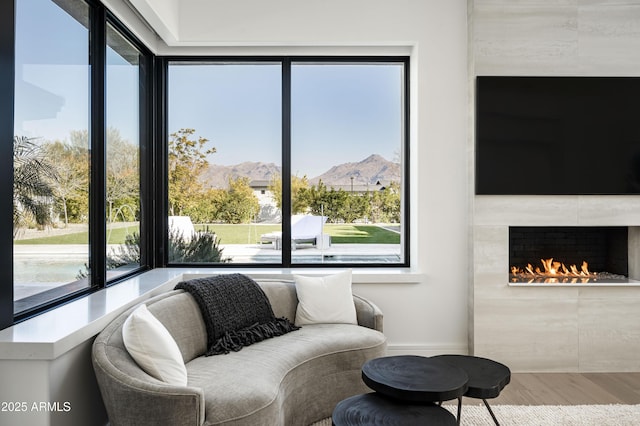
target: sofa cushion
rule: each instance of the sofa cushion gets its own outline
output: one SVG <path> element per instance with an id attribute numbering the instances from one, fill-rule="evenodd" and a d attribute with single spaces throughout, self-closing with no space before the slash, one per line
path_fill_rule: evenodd
<path id="1" fill-rule="evenodd" d="M 267 296 L 271 304 L 276 317 L 285 317 L 292 321 L 295 321 L 295 315 L 298 302 L 294 281 L 287 281 L 272 279 L 256 279 Z"/>
<path id="2" fill-rule="evenodd" d="M 332 407 L 343 398 L 353 394 L 352 383 L 361 383 L 360 370 L 365 361 L 382 353 L 386 344 L 386 338 L 380 332 L 356 325 L 346 324 L 318 324 L 304 326 L 298 331 L 254 344 L 238 352 L 212 357 L 199 357 L 186 364 L 190 386 L 201 387 L 206 397 L 206 425 L 228 422 L 251 425 L 296 424 L 308 424 L 301 421 L 307 417 L 312 420 L 331 414 L 314 412 L 322 407 Z M 318 407 L 296 406 L 296 393 L 314 390 L 323 390 L 316 397 Z M 278 398 L 279 392 L 291 396 L 285 400 Z M 291 386 L 302 385 L 306 388 L 292 391 Z M 350 390 L 341 389 L 345 383 L 350 383 Z M 367 387 L 362 384 L 360 391 L 365 392 Z M 308 386 L 309 380 L 313 380 L 314 386 Z M 292 417 L 284 419 L 278 417 L 284 415 Z M 288 407 L 281 407 L 282 402 Z M 345 382 L 345 374 L 349 376 Z"/>
<path id="3" fill-rule="evenodd" d="M 153 314 L 167 329 L 174 338 L 182 354 L 185 363 L 201 355 L 206 351 L 207 341 L 207 337 L 206 328 L 201 314 L 195 299 L 187 293 L 180 290 L 166 293 L 166 296 L 155 300 L 151 303 L 147 303 L 148 308 Z"/>
<path id="4" fill-rule="evenodd" d="M 181 353 L 174 339 L 160 321 L 148 310 L 147 306 L 143 304 L 133 311 L 124 322 L 122 332 L 124 344 L 128 352 L 140 367 L 152 376 L 167 383 L 182 386 L 187 385 L 187 374 Z"/>
<path id="5" fill-rule="evenodd" d="M 318 277 L 311 277 L 299 275 L 294 275 L 296 290 L 299 302 L 297 308 L 295 321 L 296 325 L 324 323 L 340 323 L 357 324 L 357 317 L 352 292 L 352 273 L 350 269 L 336 274 Z"/>

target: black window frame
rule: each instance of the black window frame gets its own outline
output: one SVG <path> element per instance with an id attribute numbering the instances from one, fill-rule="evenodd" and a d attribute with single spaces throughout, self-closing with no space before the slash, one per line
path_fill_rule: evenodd
<path id="1" fill-rule="evenodd" d="M 7 141 L 13 141 L 14 129 L 14 114 L 15 58 L 15 1 L 0 2 L 0 93 L 4 94 L 0 98 L 0 140 L 5 142 L 0 144 L 0 205 L 13 206 L 13 144 Z M 13 226 L 5 226 L 13 223 L 11 208 L 0 209 L 0 223 L 6 225 L 0 227 L 0 284 L 0 325 L 0 329 L 13 324 L 14 316 L 13 300 L 14 294 L 13 285 Z"/>
<path id="2" fill-rule="evenodd" d="M 291 241 L 291 73 L 292 65 L 302 63 L 330 64 L 351 63 L 402 63 L 404 72 L 403 79 L 404 88 L 403 97 L 403 126 L 402 201 L 403 205 L 402 218 L 403 236 L 401 243 L 404 257 L 400 263 L 355 263 L 351 262 L 337 263 L 292 263 L 291 244 L 282 244 L 282 255 L 280 263 L 168 263 L 168 173 L 166 156 L 156 164 L 161 166 L 156 176 L 159 205 L 163 217 L 157 219 L 162 226 L 156 229 L 156 241 L 161 242 L 160 249 L 155 251 L 156 256 L 155 264 L 167 267 L 191 268 L 196 267 L 237 268 L 399 268 L 411 266 L 410 245 L 410 94 L 410 56 L 331 56 L 167 56 L 157 57 L 159 103 L 161 110 L 156 120 L 157 126 L 158 145 L 164 154 L 168 152 L 168 71 L 171 62 L 184 63 L 280 63 L 282 67 L 282 222 L 282 241 Z"/>
<path id="3" fill-rule="evenodd" d="M 156 56 L 113 14 L 99 0 L 82 0 L 90 7 L 89 49 L 91 73 L 90 100 L 90 122 L 91 164 L 89 238 L 89 257 L 92 263 L 89 288 L 70 292 L 48 302 L 16 314 L 14 306 L 13 257 L 13 226 L 0 226 L 0 330 L 63 304 L 116 284 L 150 269 L 169 266 L 181 267 L 252 268 L 334 268 L 339 267 L 368 268 L 390 268 L 407 267 L 411 265 L 410 246 L 410 122 L 410 57 L 403 56 Z M 167 164 L 168 133 L 167 126 L 167 83 L 168 66 L 170 61 L 231 62 L 280 62 L 282 66 L 282 136 L 283 208 L 282 231 L 284 240 L 290 240 L 291 209 L 291 67 L 293 63 L 312 62 L 320 63 L 397 62 L 404 64 L 404 120 L 402 201 L 403 205 L 403 261 L 396 263 L 340 263 L 316 264 L 292 263 L 290 246 L 285 243 L 280 264 L 169 264 L 167 260 L 168 199 Z M 106 34 L 107 22 L 140 51 L 140 207 L 141 261 L 139 267 L 112 280 L 106 280 L 106 178 L 105 174 L 106 94 Z M 14 134 L 16 10 L 17 0 L 0 2 L 0 93 L 6 94 L 0 98 L 0 140 L 13 141 Z M 13 143 L 2 143 L 0 147 L 0 198 L 5 206 L 12 205 L 13 195 Z M 0 209 L 0 223 L 12 223 L 11 208 Z"/>
<path id="4" fill-rule="evenodd" d="M 95 0 L 82 0 L 89 6 L 89 53 L 90 78 L 89 129 L 91 154 L 89 216 L 89 258 L 92 266 L 89 272 L 90 285 L 79 290 L 74 290 L 71 282 L 68 293 L 15 314 L 13 260 L 13 226 L 0 226 L 0 314 L 0 330 L 73 300 L 115 284 L 154 267 L 154 257 L 149 255 L 154 243 L 154 193 L 152 183 L 154 164 L 154 124 L 155 110 L 154 95 L 155 57 L 148 48 L 101 3 Z M 140 53 L 140 206 L 141 259 L 140 266 L 112 280 L 107 280 L 106 261 L 105 162 L 106 106 L 106 31 L 107 23 L 131 43 Z M 14 130 L 16 11 L 18 0 L 0 1 L 0 93 L 4 94 L 0 99 L 0 140 L 13 141 Z M 0 143 L 0 198 L 5 206 L 11 206 L 13 199 L 13 143 Z M 5 208 L 0 211 L 0 223 L 12 224 L 12 208 Z"/>

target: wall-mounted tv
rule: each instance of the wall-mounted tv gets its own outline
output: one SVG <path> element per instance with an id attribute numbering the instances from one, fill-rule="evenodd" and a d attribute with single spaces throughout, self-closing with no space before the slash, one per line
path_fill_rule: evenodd
<path id="1" fill-rule="evenodd" d="M 476 126 L 475 171 L 476 194 L 550 195 L 569 194 L 640 194 L 640 77 L 521 77 L 479 76 L 476 81 Z"/>

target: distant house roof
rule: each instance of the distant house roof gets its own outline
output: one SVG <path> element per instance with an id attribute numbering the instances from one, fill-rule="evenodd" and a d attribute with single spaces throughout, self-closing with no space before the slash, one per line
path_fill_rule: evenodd
<path id="1" fill-rule="evenodd" d="M 250 187 L 255 190 L 258 189 L 268 189 L 270 182 L 269 180 L 252 180 L 249 184 Z"/>
<path id="2" fill-rule="evenodd" d="M 351 192 L 364 193 L 368 191 L 376 191 L 385 189 L 386 184 L 379 181 L 374 184 L 344 184 L 334 185 L 326 184 L 326 186 L 329 190 L 333 189 L 337 191 L 342 190 L 346 192 Z M 271 182 L 268 180 L 253 180 L 248 184 L 252 189 L 257 190 L 268 189 Z"/>
<path id="3" fill-rule="evenodd" d="M 351 192 L 364 193 L 370 191 L 376 191 L 384 189 L 384 185 L 368 184 L 370 185 L 356 184 L 353 185 L 349 184 L 344 185 L 326 185 L 328 189 L 333 189 L 337 191 L 342 190 L 346 192 Z"/>

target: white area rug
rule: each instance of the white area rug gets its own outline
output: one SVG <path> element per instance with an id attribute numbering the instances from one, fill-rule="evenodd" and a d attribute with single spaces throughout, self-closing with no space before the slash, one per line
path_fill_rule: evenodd
<path id="1" fill-rule="evenodd" d="M 491 407 L 501 426 L 640 426 L 640 405 L 588 405 L 566 406 L 524 406 L 492 405 Z M 490 415 L 484 405 L 474 405 L 462 404 L 461 426 L 490 426 L 494 425 Z M 312 426 L 331 426 L 331 418 L 313 424 Z M 443 405 L 455 415 L 457 409 L 457 405 Z"/>

